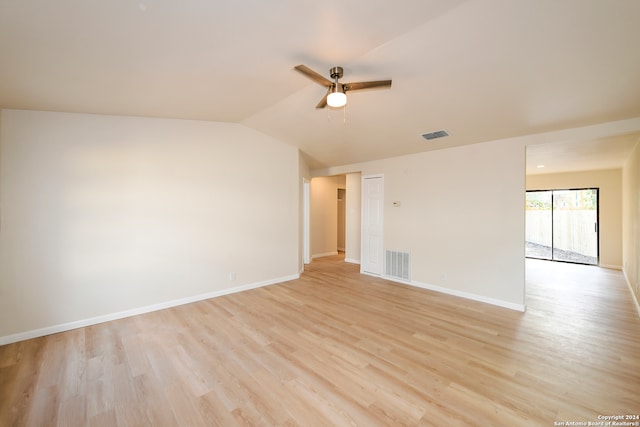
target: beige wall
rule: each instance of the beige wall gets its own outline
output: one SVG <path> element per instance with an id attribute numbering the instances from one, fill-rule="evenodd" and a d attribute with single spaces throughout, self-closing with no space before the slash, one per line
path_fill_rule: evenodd
<path id="1" fill-rule="evenodd" d="M 506 140 L 440 150 L 370 162 L 342 166 L 313 172 L 330 175 L 360 171 L 364 175 L 383 173 L 385 181 L 384 248 L 412 252 L 412 283 L 513 308 L 524 307 L 524 208 L 525 186 L 525 142 L 514 140 Z M 401 201 L 401 207 L 392 207 L 392 201 Z"/>
<path id="2" fill-rule="evenodd" d="M 636 302 L 640 301 L 640 196 L 640 142 L 636 145 L 635 149 L 625 164 L 623 171 L 623 239 L 622 243 L 623 247 L 623 269 L 627 279 L 632 289 L 635 294 Z"/>
<path id="3" fill-rule="evenodd" d="M 3 110 L 0 134 L 0 338 L 32 331 L 202 295 L 262 284 L 298 274 L 299 166 L 297 149 L 240 125 L 209 122 Z"/>
<path id="4" fill-rule="evenodd" d="M 622 172 L 619 168 L 612 170 L 604 170 L 551 174 L 529 175 L 526 179 L 527 190 L 571 189 L 584 188 L 599 188 L 599 215 L 600 265 L 604 267 L 622 269 Z"/>

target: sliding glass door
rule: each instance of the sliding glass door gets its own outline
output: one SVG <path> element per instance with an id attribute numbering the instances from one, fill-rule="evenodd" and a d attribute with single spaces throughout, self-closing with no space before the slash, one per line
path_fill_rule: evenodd
<path id="1" fill-rule="evenodd" d="M 552 191 L 528 191 L 526 194 L 526 256 L 534 258 L 547 259 L 551 260 L 553 243 L 552 238 L 553 223 L 552 208 Z"/>
<path id="2" fill-rule="evenodd" d="M 528 191 L 526 195 L 526 257 L 585 264 L 598 265 L 598 189 L 580 189 L 570 190 Z"/>

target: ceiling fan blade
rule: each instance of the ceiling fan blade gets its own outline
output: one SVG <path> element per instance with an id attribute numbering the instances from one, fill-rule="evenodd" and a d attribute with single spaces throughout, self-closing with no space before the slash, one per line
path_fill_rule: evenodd
<path id="1" fill-rule="evenodd" d="M 329 92 L 329 90 L 316 106 L 315 108 L 317 109 L 321 109 L 326 107 L 327 105 L 327 100 Z"/>
<path id="2" fill-rule="evenodd" d="M 358 82 L 351 83 L 347 83 L 343 84 L 345 91 L 361 90 L 363 89 L 378 88 L 391 87 L 392 80 L 379 80 L 381 81 Z"/>
<path id="3" fill-rule="evenodd" d="M 334 83 L 329 80 L 318 73 L 309 68 L 304 65 L 299 65 L 295 67 L 295 69 L 317 83 L 322 85 L 326 87 L 329 87 Z"/>

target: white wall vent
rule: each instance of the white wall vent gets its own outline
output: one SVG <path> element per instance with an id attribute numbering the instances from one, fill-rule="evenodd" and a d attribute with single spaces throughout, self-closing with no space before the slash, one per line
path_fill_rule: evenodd
<path id="1" fill-rule="evenodd" d="M 386 276 L 406 281 L 410 281 L 410 269 L 411 265 L 410 260 L 410 253 L 396 251 L 386 250 L 385 259 L 385 274 Z"/>

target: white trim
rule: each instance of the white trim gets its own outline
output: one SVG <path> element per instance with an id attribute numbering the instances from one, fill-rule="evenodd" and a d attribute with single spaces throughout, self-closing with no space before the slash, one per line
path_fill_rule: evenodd
<path id="1" fill-rule="evenodd" d="M 295 274 L 274 279 L 262 281 L 221 290 L 151 305 L 108 314 L 66 323 L 33 330 L 5 336 L 0 336 L 0 345 L 4 345 L 52 334 L 62 332 L 106 322 L 156 311 L 222 296 L 297 279 L 301 276 Z"/>
<path id="2" fill-rule="evenodd" d="M 312 259 L 324 257 L 329 256 L 333 256 L 338 255 L 338 252 L 336 251 L 332 252 L 323 253 L 319 254 L 315 254 L 311 256 Z"/>
<path id="3" fill-rule="evenodd" d="M 522 304 L 518 304 L 506 301 L 475 294 L 442 287 L 423 283 L 415 281 L 405 281 L 385 276 L 383 278 L 387 280 L 412 286 L 437 292 L 463 298 L 493 305 L 521 312 L 526 312 L 526 305 Z"/>
<path id="4" fill-rule="evenodd" d="M 637 313 L 640 318 L 640 304 L 637 296 L 633 290 L 633 288 L 625 270 L 623 268 L 622 272 L 631 294 L 633 302 L 634 302 Z"/>
<path id="5" fill-rule="evenodd" d="M 374 277 L 383 278 L 383 276 L 379 274 L 372 273 L 370 272 L 362 271 L 362 269 L 361 268 L 360 274 L 366 275 Z M 393 280 L 396 281 L 398 280 Z M 391 280 L 390 278 L 389 280 Z"/>
<path id="6" fill-rule="evenodd" d="M 360 260 L 353 259 L 349 258 L 345 258 L 344 261 L 348 263 L 358 264 L 358 265 L 360 264 Z"/>
<path id="7" fill-rule="evenodd" d="M 603 268 L 617 270 L 622 270 L 622 266 L 615 265 L 603 264 L 599 264 L 598 266 Z"/>
<path id="8" fill-rule="evenodd" d="M 407 285 L 418 287 L 423 287 L 416 284 L 414 284 L 410 281 L 405 280 L 395 277 L 384 274 L 381 277 L 387 280 Z"/>

